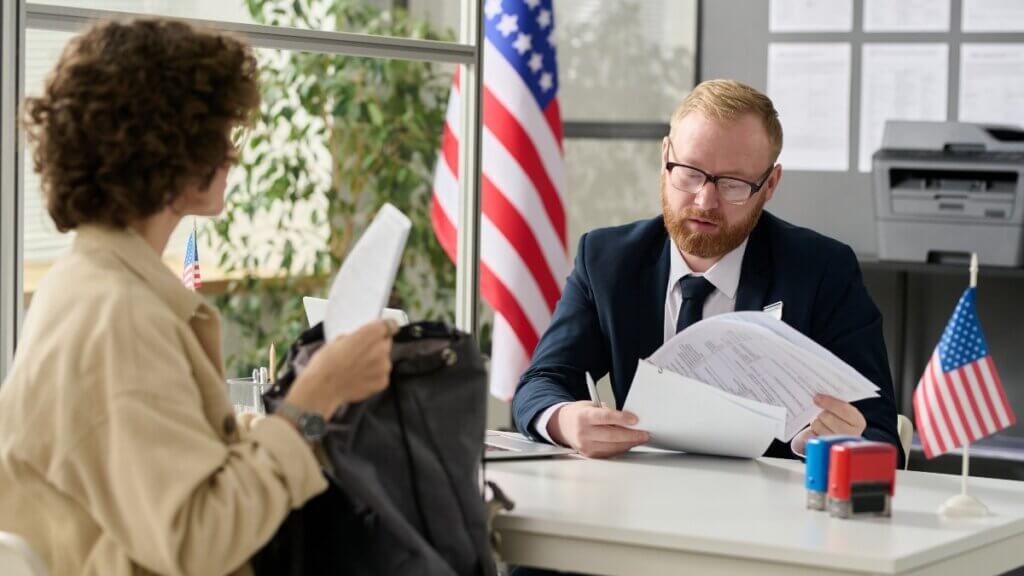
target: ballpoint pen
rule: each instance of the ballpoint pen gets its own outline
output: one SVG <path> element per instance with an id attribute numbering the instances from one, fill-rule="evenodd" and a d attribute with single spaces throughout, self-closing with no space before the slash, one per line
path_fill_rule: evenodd
<path id="1" fill-rule="evenodd" d="M 597 388 L 589 372 L 585 370 L 585 374 L 589 393 L 593 406 L 597 407 L 601 407 L 602 403 L 599 396 Z"/>

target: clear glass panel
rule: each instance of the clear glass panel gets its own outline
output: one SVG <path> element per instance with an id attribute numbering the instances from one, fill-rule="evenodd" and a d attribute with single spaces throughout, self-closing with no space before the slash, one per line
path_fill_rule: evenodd
<path id="1" fill-rule="evenodd" d="M 579 237 L 584 233 L 599 227 L 614 226 L 660 215 L 660 141 L 630 140 L 567 139 L 564 146 L 567 177 L 566 208 L 568 219 L 568 244 L 570 255 L 574 259 Z"/>
<path id="2" fill-rule="evenodd" d="M 566 120 L 667 122 L 672 111 L 694 85 L 697 47 L 697 0 L 554 0 L 562 117 Z"/>
<path id="3" fill-rule="evenodd" d="M 144 14 L 233 22 L 266 24 L 309 29 L 356 32 L 388 36 L 439 39 L 456 41 L 460 22 L 460 2 L 453 0 L 120 0 L 41 0 L 33 3 L 93 9 L 111 10 Z"/>
<path id="4" fill-rule="evenodd" d="M 595 228 L 618 225 L 660 215 L 659 187 L 660 141 L 567 139 L 564 144 L 566 183 L 564 206 L 568 221 L 567 239 L 569 263 L 555 280 L 561 285 L 572 266 L 580 235 Z M 494 389 L 498 395 L 510 393 L 518 376 L 514 371 L 524 369 L 529 360 L 531 342 L 516 343 L 519 336 L 512 324 L 517 319 L 501 318 L 485 300 L 481 298 L 481 349 L 490 355 Z M 498 282 L 505 283 L 519 300 L 521 309 L 529 322 L 524 333 L 529 337 L 531 328 L 539 335 L 547 328 L 547 311 L 541 308 L 543 301 L 536 275 L 524 281 L 524 271 L 520 265 L 504 260 L 505 266 L 498 265 L 504 256 L 495 242 L 485 254 L 490 254 L 488 264 Z M 507 412 L 492 408 L 490 423 L 501 425 L 506 422 Z M 488 297 L 488 288 L 482 287 L 483 297 Z M 491 222 L 494 230 L 501 230 Z M 612 398 L 606 391 L 604 398 Z"/>
<path id="5" fill-rule="evenodd" d="M 405 310 L 411 319 L 454 319 L 455 269 L 433 233 L 430 216 L 434 164 L 440 144 L 453 65 L 359 58 L 309 53 L 263 51 L 262 76 L 264 98 L 260 119 L 251 131 L 228 193 L 225 213 L 207 228 L 217 266 L 231 277 L 245 271 L 246 277 L 229 282 L 217 301 L 223 314 L 251 345 L 236 357 L 235 366 L 244 367 L 258 362 L 272 337 L 280 348 L 293 340 L 306 325 L 301 296 L 326 296 L 333 273 L 381 204 L 391 202 L 413 219 L 413 226 L 390 305 Z M 269 308 L 274 314 L 252 314 L 252 309 Z"/>
<path id="6" fill-rule="evenodd" d="M 58 233 L 44 206 L 40 190 L 39 176 L 32 167 L 31 152 L 26 145 L 24 160 L 24 177 L 23 248 L 25 302 L 27 307 L 38 282 L 49 267 L 70 246 L 73 235 Z M 31 96 L 40 94 L 46 76 L 57 60 L 64 46 L 73 35 L 69 33 L 27 30 L 25 41 L 25 94 Z"/>
<path id="7" fill-rule="evenodd" d="M 454 319 L 455 268 L 435 238 L 430 219 L 432 181 L 454 65 L 260 50 L 263 102 L 260 117 L 248 135 L 240 163 L 230 174 L 225 210 L 218 219 L 185 219 L 175 231 L 163 256 L 173 273 L 181 274 L 187 236 L 196 225 L 204 293 L 214 299 L 224 318 L 224 346 L 230 374 L 246 374 L 256 364 L 266 364 L 266 349 L 273 341 L 281 354 L 307 324 L 301 300 L 302 296 L 324 296 L 338 264 L 383 202 L 393 202 L 413 220 L 413 228 L 390 305 L 405 310 L 411 319 Z M 40 278 L 71 244 L 73 234 L 57 234 L 40 198 L 39 180 L 26 157 L 24 258 L 26 303 L 30 302 Z M 70 35 L 29 29 L 26 40 L 26 93 L 36 95 Z"/>

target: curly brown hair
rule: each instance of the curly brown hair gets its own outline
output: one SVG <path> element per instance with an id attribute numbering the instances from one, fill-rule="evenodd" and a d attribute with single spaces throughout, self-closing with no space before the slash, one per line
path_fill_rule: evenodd
<path id="1" fill-rule="evenodd" d="M 42 96 L 26 99 L 23 118 L 29 140 L 34 146 L 33 164 L 40 174 L 47 209 L 61 232 L 89 222 L 121 227 L 164 210 L 191 184 L 207 187 L 219 168 L 236 159 L 230 136 L 231 128 L 248 123 L 259 103 L 258 71 L 252 48 L 237 38 L 170 19 L 151 18 L 98 23 L 71 41 L 48 78 Z"/>

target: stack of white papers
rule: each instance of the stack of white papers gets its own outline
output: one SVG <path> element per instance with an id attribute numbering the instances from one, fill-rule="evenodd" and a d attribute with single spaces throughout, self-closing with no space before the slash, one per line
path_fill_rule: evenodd
<path id="1" fill-rule="evenodd" d="M 624 408 L 639 417 L 637 428 L 651 432 L 651 446 L 689 452 L 745 457 L 760 457 L 774 438 L 788 442 L 821 411 L 813 402 L 814 394 L 821 393 L 849 402 L 877 396 L 877 387 L 829 351 L 783 322 L 763 312 L 734 312 L 713 317 L 694 324 L 668 341 L 648 359 L 640 361 Z"/>
<path id="2" fill-rule="evenodd" d="M 411 221 L 399 210 L 391 204 L 384 204 L 346 258 L 333 281 L 329 295 L 324 323 L 325 339 L 329 341 L 340 335 L 350 332 L 380 317 L 391 293 L 411 227 Z"/>

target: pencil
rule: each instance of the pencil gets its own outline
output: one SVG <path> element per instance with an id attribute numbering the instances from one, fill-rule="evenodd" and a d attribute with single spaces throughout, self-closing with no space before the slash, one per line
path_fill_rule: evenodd
<path id="1" fill-rule="evenodd" d="M 271 384 L 274 384 L 276 381 L 276 352 L 275 345 L 271 343 L 269 351 L 269 379 Z"/>

